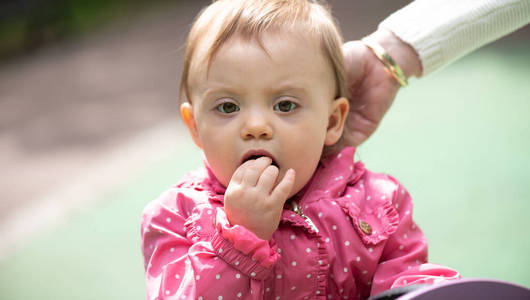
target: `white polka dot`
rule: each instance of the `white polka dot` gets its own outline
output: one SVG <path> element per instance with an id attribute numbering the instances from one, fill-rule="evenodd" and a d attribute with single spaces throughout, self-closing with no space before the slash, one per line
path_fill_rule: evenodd
<path id="1" fill-rule="evenodd" d="M 344 268 L 344 272 L 348 272 L 348 269 L 346 268 Z"/>
<path id="2" fill-rule="evenodd" d="M 380 219 L 381 218 L 381 214 L 379 213 L 378 212 L 377 218 Z"/>
<path id="3" fill-rule="evenodd" d="M 149 247 L 151 249 L 155 248 L 154 247 L 152 243 Z"/>
<path id="4" fill-rule="evenodd" d="M 170 223 L 171 222 L 171 218 L 168 217 L 166 220 L 167 223 Z"/>
<path id="5" fill-rule="evenodd" d="M 214 260 L 218 260 L 219 257 L 215 256 L 217 257 L 214 257 Z"/>
<path id="6" fill-rule="evenodd" d="M 303 208 L 308 209 L 308 205 L 304 205 L 306 206 Z"/>
<path id="7" fill-rule="evenodd" d="M 212 210 L 207 210 L 207 214 L 210 215 L 212 214 Z"/>
<path id="8" fill-rule="evenodd" d="M 254 273 L 253 271 L 251 274 L 251 277 L 255 277 L 256 275 L 255 271 Z"/>
<path id="9" fill-rule="evenodd" d="M 222 300 L 223 298 L 223 296 L 218 296 L 218 300 Z"/>
<path id="10" fill-rule="evenodd" d="M 311 250 L 310 248 L 306 248 L 306 250 L 305 250 L 308 254 L 309 252 L 310 254 Z"/>
<path id="11" fill-rule="evenodd" d="M 320 290 L 317 290 L 316 293 L 318 295 L 321 293 Z"/>
<path id="12" fill-rule="evenodd" d="M 319 218 L 322 217 L 323 213 L 322 215 L 322 212 L 319 212 L 318 215 Z"/>
<path id="13" fill-rule="evenodd" d="M 174 252 L 175 249 L 174 248 L 170 248 L 170 252 Z"/>
<path id="14" fill-rule="evenodd" d="M 373 248 L 370 247 L 368 250 L 369 252 L 373 252 Z"/>
<path id="15" fill-rule="evenodd" d="M 350 171 L 354 170 L 353 169 L 353 166 L 351 164 L 349 167 Z"/>
<path id="16" fill-rule="evenodd" d="M 292 286 L 291 289 L 291 290 L 295 290 L 296 288 L 296 286 Z"/>
<path id="17" fill-rule="evenodd" d="M 218 252 L 221 253 L 223 252 L 223 249 L 221 248 L 219 248 Z"/>
<path id="18" fill-rule="evenodd" d="M 404 194 L 405 194 L 405 190 L 401 190 L 401 193 Z"/>
<path id="19" fill-rule="evenodd" d="M 278 278 L 276 279 L 281 279 L 282 277 L 281 273 L 280 275 L 279 273 L 276 277 Z"/>
<path id="20" fill-rule="evenodd" d="M 295 214 L 291 214 L 291 217 L 294 218 L 295 216 Z"/>
<path id="21" fill-rule="evenodd" d="M 200 296 L 199 295 L 198 300 L 203 300 L 203 298 L 204 297 Z"/>
<path id="22" fill-rule="evenodd" d="M 343 157 L 342 156 L 342 153 L 340 153 L 336 156 L 339 158 Z"/>
<path id="23" fill-rule="evenodd" d="M 364 275 L 368 273 L 368 271 L 367 270 L 363 270 L 362 273 L 363 275 L 364 273 Z"/>
<path id="24" fill-rule="evenodd" d="M 197 226 L 197 230 L 201 230 L 203 228 L 201 226 Z"/>
<path id="25" fill-rule="evenodd" d="M 322 260 L 319 260 L 318 262 L 321 266 L 323 264 Z"/>
<path id="26" fill-rule="evenodd" d="M 219 275 L 221 274 L 218 274 L 214 277 L 218 280 L 219 280 L 221 276 Z"/>
<path id="27" fill-rule="evenodd" d="M 346 195 L 347 198 L 351 198 L 351 195 L 349 194 Z M 348 202 L 347 205 L 349 204 Z"/>
<path id="28" fill-rule="evenodd" d="M 281 253 L 282 252 L 281 248 L 278 248 L 277 251 L 277 253 Z"/>
<path id="29" fill-rule="evenodd" d="M 386 196 L 384 194 L 382 197 L 381 195 L 381 200 L 385 200 L 386 198 Z"/>
<path id="30" fill-rule="evenodd" d="M 238 292 L 237 297 L 240 298 L 241 298 L 242 294 L 241 292 Z"/>
<path id="31" fill-rule="evenodd" d="M 405 249 L 404 248 L 404 245 L 400 245 L 399 248 L 401 250 Z"/>
<path id="32" fill-rule="evenodd" d="M 368 201 L 372 200 L 371 199 L 371 196 L 367 196 L 366 199 Z"/>
<path id="33" fill-rule="evenodd" d="M 307 274 L 306 277 L 307 278 L 309 279 L 311 276 L 311 274 Z"/>
<path id="34" fill-rule="evenodd" d="M 236 261 L 235 264 L 237 266 L 241 263 L 238 261 Z"/>
<path id="35" fill-rule="evenodd" d="M 187 296 L 183 295 L 182 294 L 181 299 L 186 299 L 186 297 Z"/>
<path id="36" fill-rule="evenodd" d="M 337 230 L 337 226 L 335 225 L 333 225 L 332 228 L 333 230 Z"/>
<path id="37" fill-rule="evenodd" d="M 169 289 L 168 291 L 167 289 L 165 292 L 166 295 L 169 295 L 170 293 Z"/>
<path id="38" fill-rule="evenodd" d="M 296 260 L 295 262 L 294 260 L 291 264 L 293 265 L 291 266 L 296 266 L 297 264 Z"/>
<path id="39" fill-rule="evenodd" d="M 399 205 L 397 202 L 395 205 L 396 210 L 397 208 L 398 210 Z"/>
<path id="40" fill-rule="evenodd" d="M 280 296 L 276 296 L 275 300 L 276 298 L 276 300 L 280 300 Z"/>
<path id="41" fill-rule="evenodd" d="M 293 240 L 295 239 L 295 235 L 294 234 L 290 236 L 290 239 Z"/>
<path id="42" fill-rule="evenodd" d="M 353 190 L 357 193 L 361 192 L 357 189 Z"/>
<path id="43" fill-rule="evenodd" d="M 338 204 L 334 201 L 330 202 L 333 204 L 331 205 L 336 205 Z"/>
<path id="44" fill-rule="evenodd" d="M 238 280 L 241 276 L 238 272 L 235 276 Z"/>
<path id="45" fill-rule="evenodd" d="M 410 211 L 406 211 L 405 214 L 408 215 L 410 214 Z"/>
<path id="46" fill-rule="evenodd" d="M 349 246 L 350 244 L 350 242 L 349 241 L 345 241 L 345 246 Z"/>
<path id="47" fill-rule="evenodd" d="M 196 275 L 196 280 L 199 280 L 200 279 L 200 275 Z"/>
<path id="48" fill-rule="evenodd" d="M 328 236 L 325 240 L 326 243 L 329 243 L 330 240 Z"/>
<path id="49" fill-rule="evenodd" d="M 175 276 L 176 279 L 179 279 L 180 277 L 179 273 L 178 275 L 177 273 Z"/>
<path id="50" fill-rule="evenodd" d="M 358 263 L 361 259 L 359 255 L 356 259 L 356 260 Z"/>
<path id="51" fill-rule="evenodd" d="M 265 291 L 268 292 L 270 291 L 270 288 L 268 286 Z"/>
<path id="52" fill-rule="evenodd" d="M 407 233 L 406 235 L 405 233 L 403 237 L 405 238 L 403 239 L 405 239 L 409 238 L 408 237 Z"/>

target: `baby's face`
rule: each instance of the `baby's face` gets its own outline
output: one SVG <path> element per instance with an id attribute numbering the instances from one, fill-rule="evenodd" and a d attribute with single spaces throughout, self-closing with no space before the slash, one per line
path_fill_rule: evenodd
<path id="1" fill-rule="evenodd" d="M 268 54 L 256 42 L 233 38 L 221 47 L 212 63 L 208 76 L 205 65 L 197 66 L 190 79 L 192 106 L 188 104 L 191 123 L 187 124 L 195 141 L 203 150 L 213 172 L 221 183 L 227 187 L 235 170 L 247 159 L 262 155 L 270 156 L 280 172 L 278 182 L 290 167 L 296 171 L 296 179 L 290 197 L 299 191 L 309 180 L 317 167 L 324 145 L 331 145 L 337 141 L 329 134 L 328 125 L 335 106 L 335 81 L 331 64 L 322 55 L 317 44 L 294 34 L 263 34 L 263 44 Z"/>

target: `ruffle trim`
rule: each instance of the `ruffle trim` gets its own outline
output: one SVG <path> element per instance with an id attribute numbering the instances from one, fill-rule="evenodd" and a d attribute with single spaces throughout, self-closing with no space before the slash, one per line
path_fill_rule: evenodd
<path id="1" fill-rule="evenodd" d="M 253 276 L 251 269 L 255 269 L 250 265 L 258 265 L 265 269 L 269 269 L 277 263 L 281 256 L 277 251 L 278 247 L 273 239 L 269 242 L 259 238 L 255 234 L 244 227 L 239 225 L 231 226 L 229 223 L 223 208 L 217 208 L 216 220 L 214 225 L 217 230 L 217 234 L 214 234 L 214 241 L 218 247 L 215 246 L 218 254 L 228 260 L 233 265 L 245 265 L 251 268 L 248 271 L 237 267 L 238 269 L 258 279 L 257 275 L 265 270 L 261 270 Z M 228 253 L 232 250 L 236 251 L 240 253 Z M 222 244 L 225 248 L 219 248 Z"/>
<path id="2" fill-rule="evenodd" d="M 365 244 L 375 245 L 382 241 L 387 239 L 396 231 L 399 224 L 399 214 L 390 201 L 387 201 L 370 213 L 366 208 L 359 211 L 358 207 L 352 203 L 349 203 L 345 201 L 339 201 L 339 204 L 344 212 L 351 217 L 353 226 Z M 366 222 L 371 228 L 370 232 L 366 232 L 366 229 L 361 228 L 361 222 Z"/>

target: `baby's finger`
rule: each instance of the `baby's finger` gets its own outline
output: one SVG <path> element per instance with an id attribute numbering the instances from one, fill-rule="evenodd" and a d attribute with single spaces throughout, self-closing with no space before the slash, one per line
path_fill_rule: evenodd
<path id="1" fill-rule="evenodd" d="M 292 189 L 294 185 L 295 177 L 295 173 L 294 169 L 289 169 L 284 176 L 284 177 L 278 184 L 274 190 L 273 190 L 271 195 L 274 200 L 282 203 L 282 204 L 287 200 Z"/>
<path id="2" fill-rule="evenodd" d="M 263 156 L 255 160 L 246 161 L 244 165 L 249 164 L 245 168 L 244 176 L 241 183 L 251 186 L 255 186 L 257 183 L 259 178 L 263 172 L 265 168 L 271 164 L 272 162 L 271 158 Z"/>
<path id="3" fill-rule="evenodd" d="M 230 182 L 236 183 L 239 184 L 242 182 L 244 176 L 245 168 L 246 167 L 245 164 L 243 164 L 236 169 L 231 178 Z"/>
<path id="4" fill-rule="evenodd" d="M 259 178 L 258 181 L 257 186 L 266 191 L 268 195 L 270 194 L 274 185 L 275 184 L 278 177 L 279 171 L 277 167 L 272 165 L 269 165 L 263 172 Z"/>

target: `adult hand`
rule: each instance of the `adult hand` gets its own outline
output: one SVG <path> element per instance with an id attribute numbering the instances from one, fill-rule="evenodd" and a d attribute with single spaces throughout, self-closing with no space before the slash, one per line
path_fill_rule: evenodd
<path id="1" fill-rule="evenodd" d="M 375 55 L 360 41 L 351 41 L 343 45 L 344 59 L 350 94 L 350 110 L 346 125 L 347 129 L 344 140 L 347 145 L 358 146 L 373 134 L 379 125 L 382 119 L 392 104 L 400 86 L 397 81 L 385 68 Z M 381 29 L 369 36 L 379 43 L 390 55 L 402 69 L 406 77 L 414 76 L 421 76 L 421 63 L 414 49 L 399 39 L 389 31 Z"/>
<path id="2" fill-rule="evenodd" d="M 269 240 L 279 224 L 284 204 L 288 197 L 294 184 L 295 175 L 295 171 L 291 169 L 287 171 L 283 179 L 275 186 L 279 171 L 276 166 L 271 165 L 272 161 L 269 157 L 261 157 L 257 159 L 246 161 L 235 171 L 225 193 L 224 202 L 224 208 L 228 219 L 231 225 L 240 225 L 255 233 L 260 239 Z"/>

